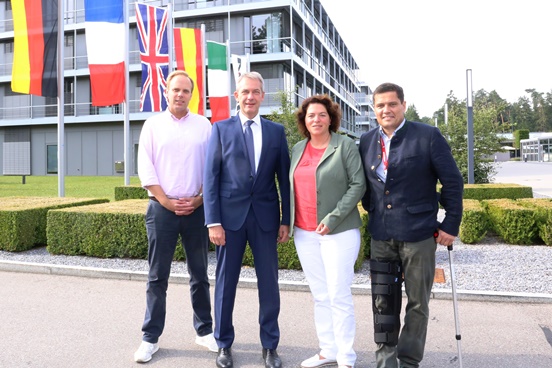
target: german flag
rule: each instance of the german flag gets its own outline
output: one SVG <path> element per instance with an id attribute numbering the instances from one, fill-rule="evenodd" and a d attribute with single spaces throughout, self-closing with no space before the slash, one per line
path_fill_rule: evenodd
<path id="1" fill-rule="evenodd" d="M 13 92 L 49 97 L 57 97 L 58 93 L 57 80 L 57 45 L 58 23 L 58 0 L 11 0 L 14 25 L 14 55 L 11 86 Z"/>

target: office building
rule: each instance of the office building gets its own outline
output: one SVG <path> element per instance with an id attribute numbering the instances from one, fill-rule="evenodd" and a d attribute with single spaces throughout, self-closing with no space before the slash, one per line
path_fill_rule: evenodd
<path id="1" fill-rule="evenodd" d="M 260 113 L 265 115 L 278 110 L 279 103 L 276 97 L 279 91 L 291 92 L 294 103 L 299 104 L 305 97 L 319 93 L 328 93 L 339 103 L 343 111 L 342 132 L 356 138 L 374 122 L 369 87 L 358 80 L 358 65 L 319 0 L 162 0 L 144 2 L 150 5 L 163 7 L 169 4 L 172 8 L 174 27 L 200 28 L 204 24 L 206 41 L 229 42 L 230 54 L 249 55 L 252 70 L 260 72 L 265 79 L 266 96 Z M 69 176 L 82 175 L 122 175 L 124 158 L 123 105 L 92 107 L 84 23 L 84 0 L 58 0 L 64 4 L 64 92 L 65 174 Z M 10 0 L 0 0 L 0 145 L 0 164 L 4 174 L 44 175 L 57 173 L 57 150 L 58 140 L 57 99 L 12 93 L 10 86 L 14 47 L 13 22 Z M 141 70 L 134 6 L 134 1 L 129 1 L 129 114 L 130 174 L 135 176 L 137 147 L 142 124 L 152 113 L 140 112 Z M 235 109 L 235 101 L 231 97 L 231 110 Z M 236 85 L 232 79 L 231 93 Z M 208 109 L 206 116 L 211 117 Z"/>

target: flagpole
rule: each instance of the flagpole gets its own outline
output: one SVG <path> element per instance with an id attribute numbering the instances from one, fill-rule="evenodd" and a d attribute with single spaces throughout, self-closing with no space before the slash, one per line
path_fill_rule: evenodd
<path id="1" fill-rule="evenodd" d="M 205 25 L 206 24 L 202 23 L 200 28 L 201 36 L 201 49 L 203 61 L 203 66 L 202 64 L 203 71 L 202 75 L 203 91 L 199 91 L 204 93 L 203 94 L 202 98 L 203 104 L 203 114 L 206 115 L 207 111 L 207 94 L 206 96 L 207 87 L 206 89 L 207 83 L 206 78 L 207 70 L 206 61 L 205 63 L 207 53 L 206 48 L 205 29 Z"/>
<path id="2" fill-rule="evenodd" d="M 58 148 L 57 152 L 58 158 L 58 197 L 65 197 L 65 144 L 64 121 L 64 9 L 65 1 L 58 1 L 58 22 L 57 45 L 57 74 L 58 96 L 58 104 L 57 108 L 58 112 Z"/>
<path id="3" fill-rule="evenodd" d="M 124 62 L 125 76 L 125 97 L 123 102 L 124 124 L 124 185 L 130 185 L 131 155 L 130 123 L 129 120 L 129 23 L 128 0 L 123 0 L 123 15 L 125 31 L 125 42 L 124 46 L 125 52 Z"/>
<path id="4" fill-rule="evenodd" d="M 228 92 L 228 117 L 232 117 L 231 108 L 231 98 L 233 94 L 231 90 L 231 81 L 232 73 L 230 73 L 231 68 L 230 63 L 231 54 L 230 51 L 230 41 L 231 40 L 227 39 L 226 44 L 226 56 L 227 70 L 228 86 L 230 90 Z"/>
<path id="5" fill-rule="evenodd" d="M 167 5 L 167 11 L 170 17 L 170 23 L 169 21 L 167 26 L 168 48 L 168 61 L 169 59 L 168 68 L 168 73 L 170 74 L 174 69 L 174 65 L 173 61 L 174 55 L 173 51 L 174 45 L 174 30 L 173 32 L 174 26 L 174 19 L 172 11 L 172 5 L 170 1 Z"/>

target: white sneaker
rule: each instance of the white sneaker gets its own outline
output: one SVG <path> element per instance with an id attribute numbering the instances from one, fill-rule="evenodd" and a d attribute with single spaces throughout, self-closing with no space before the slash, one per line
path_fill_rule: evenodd
<path id="1" fill-rule="evenodd" d="M 134 356 L 134 360 L 139 363 L 143 363 L 147 362 L 151 360 L 154 353 L 156 353 L 159 349 L 159 347 L 157 343 L 153 344 L 145 341 L 142 341 L 141 345 L 135 353 Z"/>
<path id="2" fill-rule="evenodd" d="M 219 349 L 215 339 L 213 333 L 203 336 L 196 336 L 195 342 L 199 345 L 207 348 L 211 351 L 214 352 L 218 352 Z"/>
<path id="3" fill-rule="evenodd" d="M 326 359 L 328 358 L 321 359 L 318 353 L 312 357 L 305 360 L 301 363 L 301 367 L 304 368 L 311 368 L 322 367 L 330 365 L 334 365 L 338 362 L 334 359 Z"/>

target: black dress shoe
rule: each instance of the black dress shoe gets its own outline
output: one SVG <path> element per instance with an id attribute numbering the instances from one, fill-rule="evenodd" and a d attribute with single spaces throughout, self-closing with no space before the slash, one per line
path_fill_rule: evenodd
<path id="1" fill-rule="evenodd" d="M 277 353 L 276 349 L 267 349 L 263 348 L 263 359 L 265 363 L 265 367 L 268 368 L 280 368 L 282 367 L 282 363 L 280 358 Z"/>
<path id="2" fill-rule="evenodd" d="M 233 368 L 233 362 L 231 350 L 230 348 L 219 348 L 218 353 L 216 360 L 216 366 L 219 368 Z"/>

